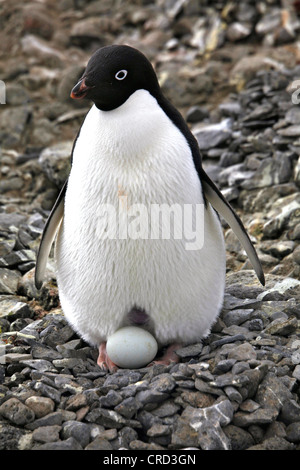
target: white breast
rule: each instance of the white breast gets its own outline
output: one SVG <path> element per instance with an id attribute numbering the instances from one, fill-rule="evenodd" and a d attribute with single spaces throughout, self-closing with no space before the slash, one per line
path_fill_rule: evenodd
<path id="1" fill-rule="evenodd" d="M 165 114 L 152 96 L 144 90 L 138 90 L 118 109 L 104 113 L 93 106 L 86 117 L 74 150 L 72 167 L 65 202 L 65 214 L 57 242 L 57 277 L 62 307 L 68 319 L 79 333 L 89 342 L 98 344 L 120 327 L 127 324 L 127 313 L 135 306 L 143 309 L 150 315 L 153 334 L 160 343 L 168 343 L 172 341 L 194 341 L 207 334 L 219 311 L 223 297 L 225 270 L 225 255 L 222 231 L 217 216 L 210 207 L 205 211 L 204 226 L 204 247 L 200 250 L 186 250 L 185 239 L 106 239 L 100 236 L 103 219 L 103 207 L 108 204 L 124 217 L 135 204 L 141 204 L 150 212 L 151 204 L 203 204 L 201 186 L 186 139 Z"/>

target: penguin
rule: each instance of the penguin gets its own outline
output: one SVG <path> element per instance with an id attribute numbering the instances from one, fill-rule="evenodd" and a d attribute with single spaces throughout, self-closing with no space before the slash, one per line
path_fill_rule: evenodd
<path id="1" fill-rule="evenodd" d="M 108 337 L 123 326 L 136 325 L 149 330 L 165 353 L 154 362 L 166 364 L 179 359 L 175 351 L 183 345 L 196 342 L 208 336 L 222 308 L 225 287 L 226 251 L 220 216 L 227 221 L 244 247 L 260 281 L 264 285 L 264 275 L 260 261 L 241 220 L 203 169 L 198 143 L 181 114 L 163 94 L 153 67 L 143 53 L 127 45 L 113 45 L 100 48 L 91 56 L 83 75 L 71 91 L 72 99 L 90 99 L 93 103 L 84 120 L 75 139 L 72 152 L 70 173 L 46 222 L 37 256 L 35 272 L 35 285 L 39 290 L 42 286 L 48 255 L 56 237 L 55 250 L 57 283 L 61 305 L 66 318 L 76 332 L 88 343 L 99 348 L 98 364 L 103 370 L 113 371 L 117 368 L 106 353 L 106 342 Z M 104 214 L 103 207 L 118 215 L 118 229 L 133 208 L 143 206 L 149 213 L 153 207 L 175 207 L 203 207 L 201 222 L 198 227 L 202 234 L 202 245 L 197 249 L 187 249 L 187 236 L 175 237 L 128 236 L 128 232 L 113 231 L 113 218 Z M 150 220 L 145 218 L 138 220 L 147 228 Z"/>

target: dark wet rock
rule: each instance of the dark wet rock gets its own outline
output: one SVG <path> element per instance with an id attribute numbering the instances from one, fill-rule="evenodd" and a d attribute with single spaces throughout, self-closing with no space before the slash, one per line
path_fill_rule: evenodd
<path id="1" fill-rule="evenodd" d="M 0 407 L 0 415 L 4 418 L 10 421 L 12 424 L 22 426 L 33 421 L 35 417 L 34 411 L 17 399 L 12 397 L 3 403 Z"/>

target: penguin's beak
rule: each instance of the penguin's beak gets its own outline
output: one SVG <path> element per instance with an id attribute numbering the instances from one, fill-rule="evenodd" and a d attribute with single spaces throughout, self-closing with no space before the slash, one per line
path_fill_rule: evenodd
<path id="1" fill-rule="evenodd" d="M 85 97 L 90 89 L 94 87 L 88 86 L 87 86 L 85 82 L 85 78 L 82 78 L 73 88 L 71 92 L 70 97 L 73 99 L 81 99 Z"/>

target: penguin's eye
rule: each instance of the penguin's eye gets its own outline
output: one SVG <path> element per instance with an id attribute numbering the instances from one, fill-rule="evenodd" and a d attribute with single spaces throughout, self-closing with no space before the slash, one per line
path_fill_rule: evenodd
<path id="1" fill-rule="evenodd" d="M 119 71 L 115 74 L 115 78 L 118 80 L 122 80 L 126 78 L 128 72 L 126 71 L 128 70 L 123 69 Z"/>

